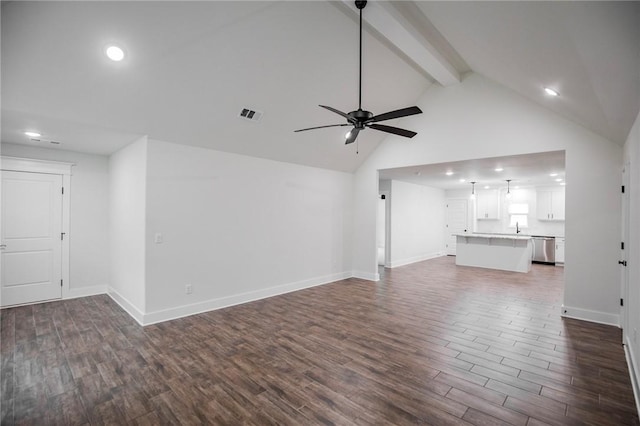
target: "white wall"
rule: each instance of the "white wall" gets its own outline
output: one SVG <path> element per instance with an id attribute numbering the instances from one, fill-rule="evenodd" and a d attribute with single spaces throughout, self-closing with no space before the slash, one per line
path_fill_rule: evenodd
<path id="1" fill-rule="evenodd" d="M 393 180 L 391 184 L 390 206 L 391 212 L 390 219 L 390 232 L 391 246 L 389 267 L 395 267 L 400 266 L 444 255 L 445 247 L 444 235 L 442 231 L 446 223 L 445 190 Z"/>
<path id="2" fill-rule="evenodd" d="M 230 305 L 340 279 L 351 276 L 352 235 L 352 174 L 331 171 L 158 141 L 149 140 L 148 149 L 146 268 L 146 309 L 145 324 Z M 162 233 L 164 242 L 156 245 L 152 237 L 157 233 Z M 186 284 L 192 285 L 193 294 L 185 294 Z"/>
<path id="3" fill-rule="evenodd" d="M 566 150 L 566 212 L 565 315 L 617 325 L 619 318 L 619 272 L 617 263 L 620 234 L 620 204 L 619 193 L 622 152 L 621 147 L 567 120 L 505 88 L 477 74 L 468 74 L 461 84 L 444 88 L 433 84 L 417 103 L 425 113 L 403 119 L 401 126 L 417 131 L 418 135 L 410 141 L 394 136 L 388 137 L 357 171 L 355 178 L 354 272 L 363 278 L 376 279 L 375 217 L 378 188 L 377 170 L 381 169 L 529 153 Z"/>
<path id="4" fill-rule="evenodd" d="M 109 294 L 139 322 L 143 322 L 145 309 L 145 269 L 146 255 L 145 251 L 147 163 L 147 138 L 144 137 L 112 154 L 109 160 L 109 184 L 110 203 L 109 207 L 110 225 L 110 285 Z"/>
<path id="5" fill-rule="evenodd" d="M 70 211 L 69 250 L 70 262 L 69 293 L 64 297 L 78 297 L 106 292 L 109 281 L 109 234 L 108 195 L 109 191 L 108 160 L 107 156 L 83 154 L 69 151 L 3 143 L 1 147 L 2 155 L 16 157 L 73 163 L 70 193 Z"/>
<path id="6" fill-rule="evenodd" d="M 629 219 L 629 237 L 625 244 L 629 282 L 628 296 L 625 301 L 628 319 L 628 326 L 624 333 L 626 346 L 625 347 L 629 354 L 634 387 L 637 397 L 638 393 L 637 385 L 640 371 L 640 337 L 636 335 L 640 329 L 640 210 L 640 113 L 635 122 L 624 147 L 624 162 L 630 164 L 629 186 L 625 189 L 629 192 Z"/>

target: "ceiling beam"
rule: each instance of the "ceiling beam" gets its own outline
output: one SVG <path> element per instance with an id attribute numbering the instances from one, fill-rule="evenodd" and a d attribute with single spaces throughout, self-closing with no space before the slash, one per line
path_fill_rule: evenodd
<path id="1" fill-rule="evenodd" d="M 400 4 L 396 5 L 387 1 L 369 1 L 363 12 L 363 19 L 391 43 L 418 65 L 421 69 L 443 86 L 453 85 L 460 82 L 460 74 L 456 69 L 427 38 L 411 21 L 416 21 L 415 17 L 410 20 L 405 15 Z M 351 0 L 342 0 L 342 3 L 355 13 L 359 13 L 355 6 L 355 2 Z M 427 20 L 426 16 L 421 16 L 420 19 Z"/>

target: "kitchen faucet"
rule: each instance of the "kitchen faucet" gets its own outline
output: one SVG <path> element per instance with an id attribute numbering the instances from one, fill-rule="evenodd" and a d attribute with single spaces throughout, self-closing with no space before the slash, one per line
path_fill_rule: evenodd
<path id="1" fill-rule="evenodd" d="M 519 228 L 519 224 L 520 223 L 516 222 L 516 234 L 520 233 L 521 231 Z"/>

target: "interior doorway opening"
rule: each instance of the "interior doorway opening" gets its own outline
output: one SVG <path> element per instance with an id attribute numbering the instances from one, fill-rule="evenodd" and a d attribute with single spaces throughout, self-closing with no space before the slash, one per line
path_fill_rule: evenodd
<path id="1" fill-rule="evenodd" d="M 376 242 L 377 252 L 377 265 L 383 267 L 388 265 L 388 234 L 389 230 L 388 225 L 388 195 L 385 190 L 383 193 L 380 193 L 378 201 L 377 222 Z"/>
<path id="2" fill-rule="evenodd" d="M 378 170 L 379 195 L 388 190 L 386 211 L 387 237 L 384 248 L 387 267 L 392 268 L 441 256 L 456 254 L 456 234 L 474 233 L 516 235 L 523 237 L 544 236 L 554 240 L 555 255 L 551 265 L 565 266 L 565 190 L 566 178 L 565 151 L 550 151 L 537 153 L 429 164 Z M 382 231 L 377 234 L 378 265 L 382 257 Z M 382 218 L 383 212 L 379 210 L 378 217 Z"/>

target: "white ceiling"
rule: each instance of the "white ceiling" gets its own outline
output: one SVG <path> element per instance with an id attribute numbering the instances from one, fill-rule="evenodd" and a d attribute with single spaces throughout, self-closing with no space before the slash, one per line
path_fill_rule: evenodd
<path id="1" fill-rule="evenodd" d="M 398 180 L 447 190 L 466 189 L 471 191 L 471 182 L 476 182 L 475 189 L 482 189 L 487 186 L 493 189 L 507 187 L 507 179 L 511 180 L 511 187 L 553 186 L 561 184 L 555 179 L 561 179 L 565 183 L 565 151 L 554 151 L 541 153 L 479 159 L 473 160 L 389 169 L 379 171 L 379 179 L 384 180 Z"/>
<path id="2" fill-rule="evenodd" d="M 2 2 L 2 142 L 36 144 L 21 132 L 38 128 L 45 139 L 41 146 L 107 155 L 141 136 L 335 170 L 354 171 L 386 136 L 371 129 L 360 134 L 358 146 L 344 146 L 342 127 L 293 134 L 294 129 L 343 122 L 340 117 L 316 106 L 324 103 L 346 112 L 357 108 L 358 25 L 349 2 L 301 1 L 269 2 L 59 2 Z M 640 106 L 640 2 L 370 2 L 363 15 L 371 14 L 364 40 L 363 107 L 377 114 L 414 104 L 431 84 L 455 84 L 457 76 L 472 69 L 622 145 Z M 108 42 L 117 42 L 125 48 L 128 57 L 121 64 L 108 61 L 101 51 Z M 261 123 L 252 123 L 236 118 L 243 106 L 265 112 Z M 556 86 L 562 95 L 553 100 L 540 93 L 543 85 Z M 50 145 L 46 140 L 59 141 L 61 145 Z M 388 123 L 402 127 L 402 120 Z"/>

